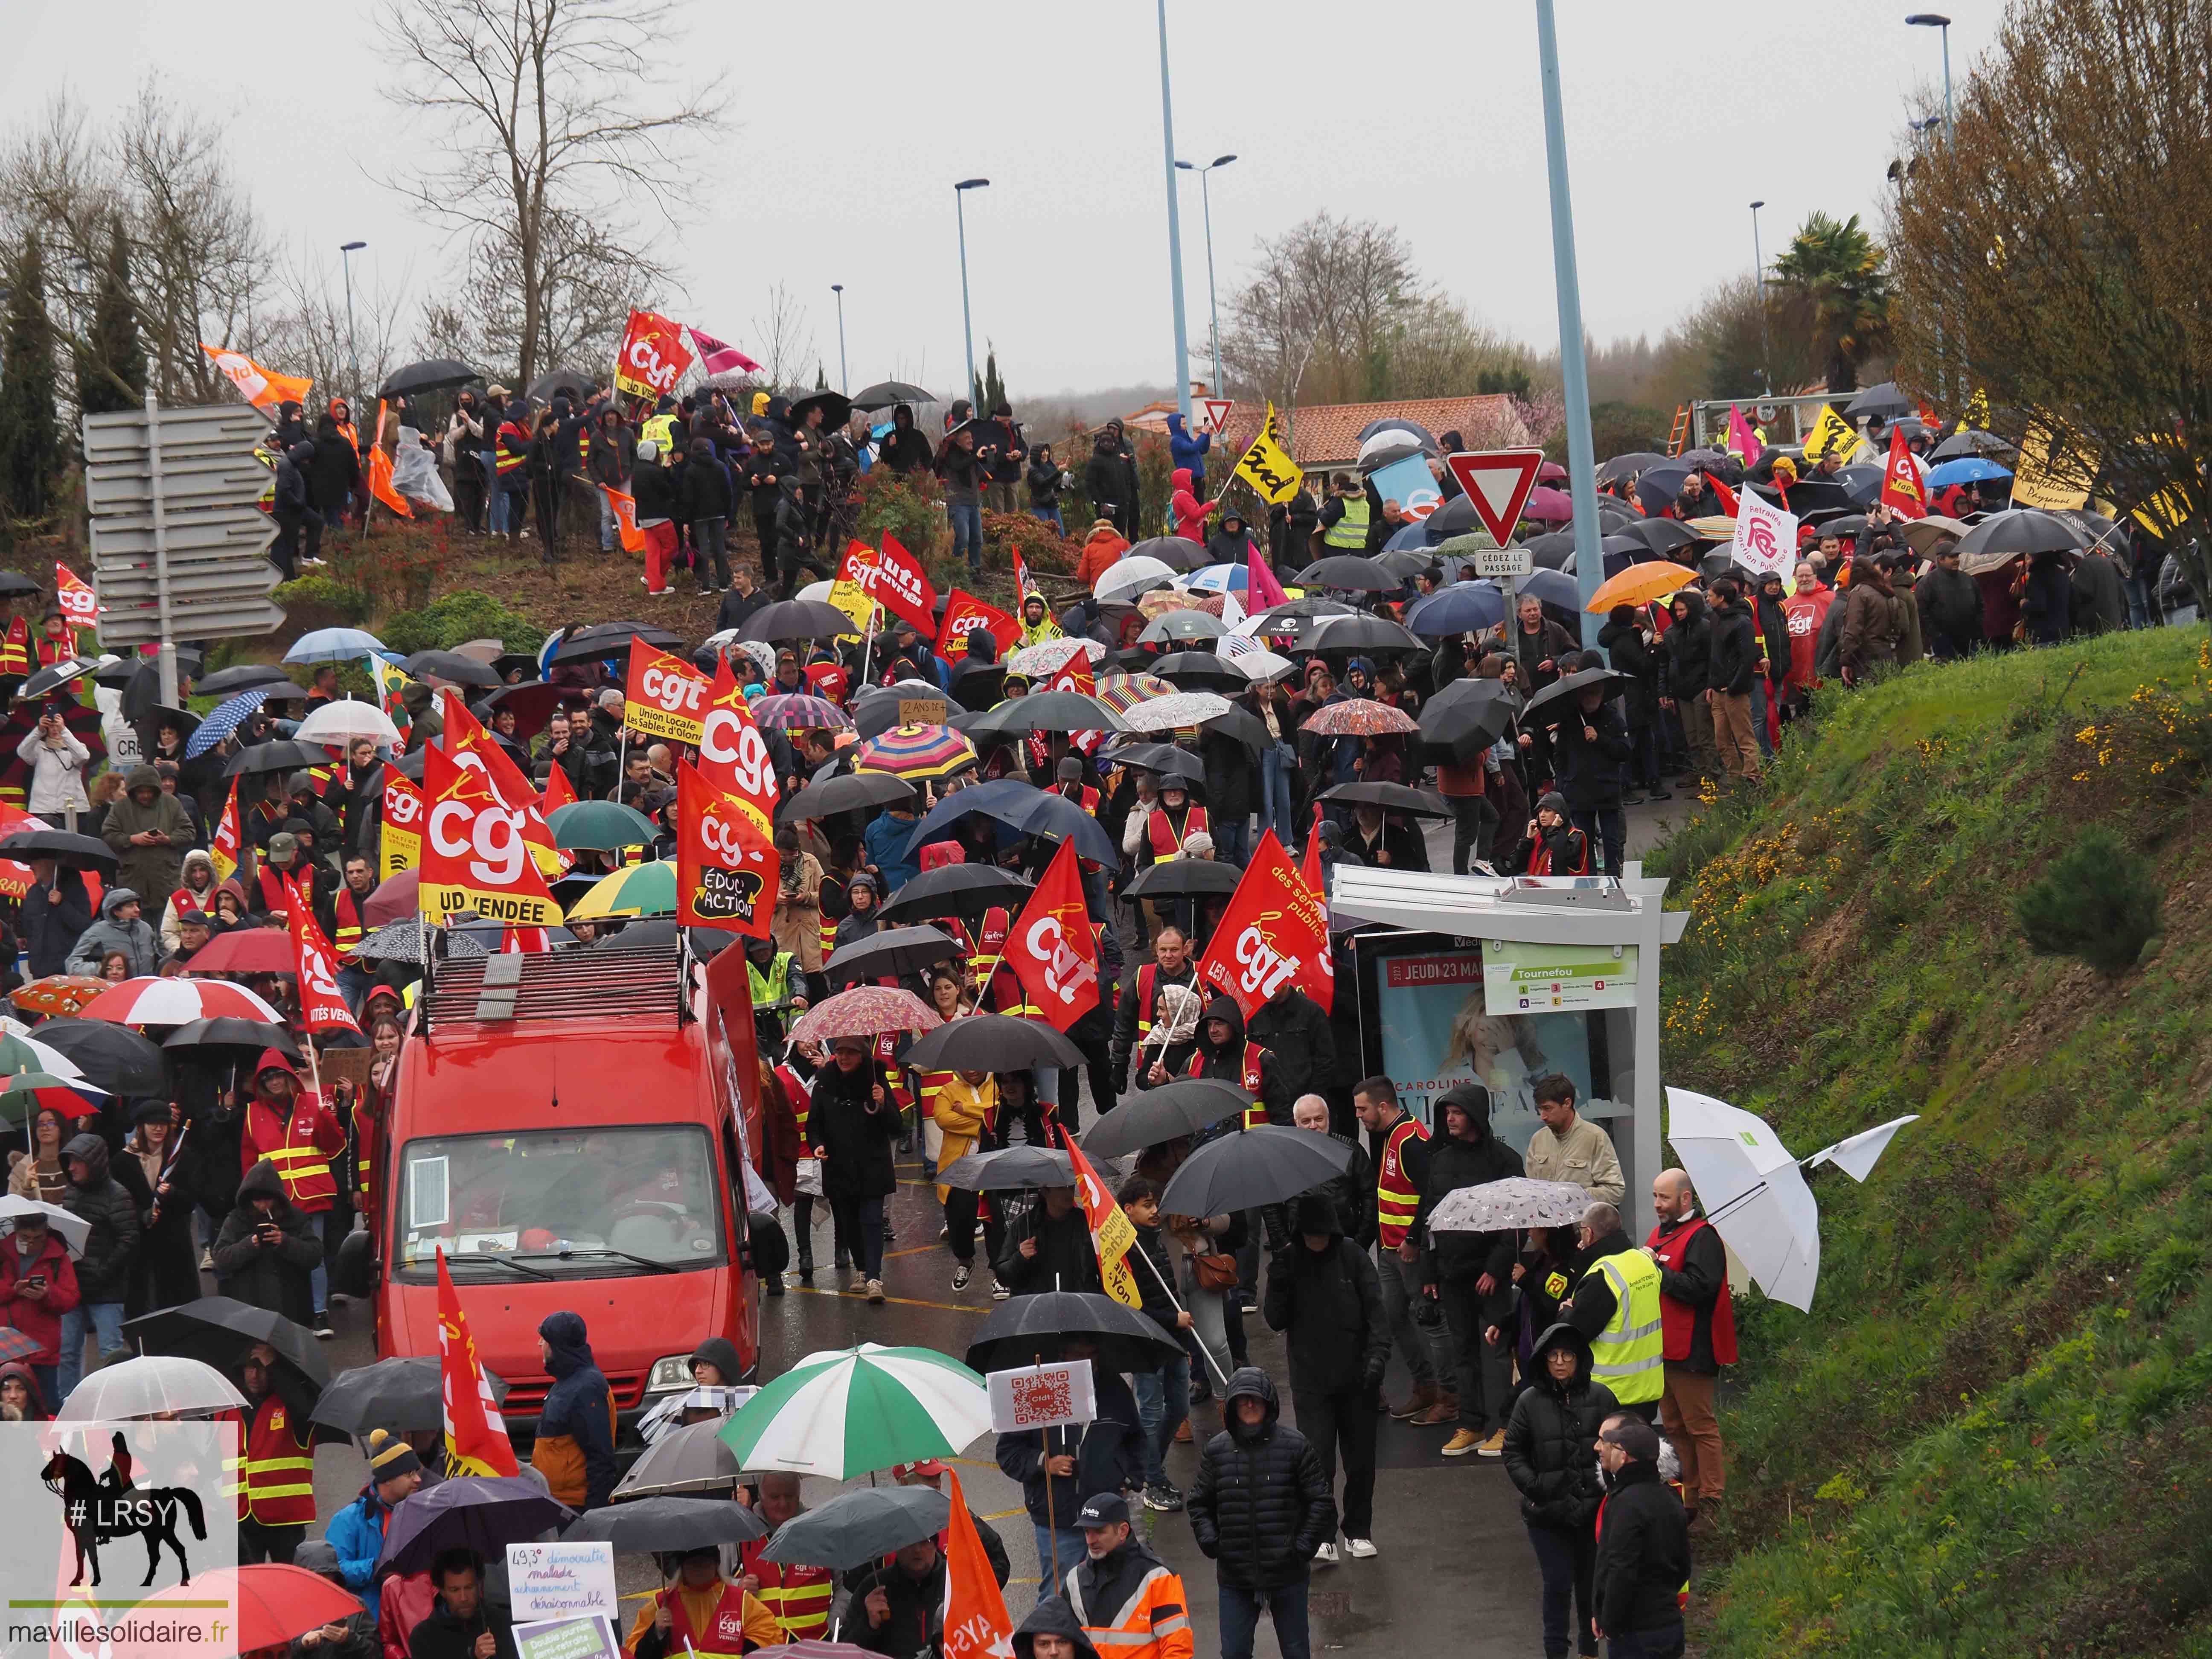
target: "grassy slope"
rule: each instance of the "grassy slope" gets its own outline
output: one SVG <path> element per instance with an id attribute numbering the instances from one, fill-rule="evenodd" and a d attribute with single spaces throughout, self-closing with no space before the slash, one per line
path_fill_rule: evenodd
<path id="1" fill-rule="evenodd" d="M 2198 629 L 2127 636 L 1956 666 L 1924 665 L 1823 709 L 1816 739 L 1789 750 L 1766 796 L 1717 805 L 1654 860 L 1698 916 L 1668 964 L 1668 1078 L 1766 1115 L 1801 1152 L 1905 1112 L 1919 1112 L 1864 1188 L 1831 1170 L 1814 1180 L 1824 1221 L 1822 1278 L 1812 1316 L 1752 1297 L 1728 1430 L 1732 1471 L 1727 1522 L 1703 1543 L 1699 1618 L 1717 1656 L 2212 1652 L 2212 1297 L 2197 1295 L 2212 1226 L 2212 1173 L 2202 1112 L 2212 1066 L 2212 856 L 2204 847 L 2205 634 Z M 2013 921 L 2010 896 L 2090 821 L 2108 822 L 2150 857 L 2166 887 L 2166 928 L 2133 972 L 2108 981 L 2078 962 L 2031 955 Z M 2122 734 L 2075 735 L 2106 712 L 2121 711 Z M 2164 680 L 2177 701 L 2129 700 L 2142 683 Z"/>

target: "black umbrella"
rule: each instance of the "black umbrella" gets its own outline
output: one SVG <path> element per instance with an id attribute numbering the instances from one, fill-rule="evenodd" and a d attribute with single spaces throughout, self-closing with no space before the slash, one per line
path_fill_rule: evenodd
<path id="1" fill-rule="evenodd" d="M 1123 896 L 1133 899 L 1177 897 L 1232 893 L 1243 878 L 1243 870 L 1237 864 L 1219 860 L 1178 858 L 1164 862 L 1156 862 L 1139 873 L 1123 891 Z"/>
<path id="2" fill-rule="evenodd" d="M 902 702 L 949 702 L 947 691 L 935 684 L 913 680 L 902 680 L 888 686 L 881 686 L 861 692 L 854 702 L 853 711 L 856 735 L 863 740 L 878 737 L 902 723 L 900 709 Z"/>
<path id="3" fill-rule="evenodd" d="M 937 402 L 935 396 L 918 386 L 893 380 L 873 384 L 852 395 L 850 401 L 853 408 L 865 411 L 892 407 L 897 404 L 926 404 Z"/>
<path id="4" fill-rule="evenodd" d="M 1669 458 L 1656 452 L 1628 452 L 1609 459 L 1598 466 L 1595 474 L 1597 483 L 1606 483 L 1634 477 L 1651 467 L 1666 464 Z"/>
<path id="5" fill-rule="evenodd" d="M 1121 1097 L 1120 1103 L 1097 1120 L 1080 1139 L 1085 1152 L 1093 1156 L 1132 1154 L 1176 1138 L 1189 1135 L 1249 1108 L 1250 1096 L 1224 1079 L 1183 1079 Z"/>
<path id="6" fill-rule="evenodd" d="M 245 664 L 220 670 L 196 684 L 195 690 L 198 693 L 227 696 L 259 687 L 289 682 L 289 673 L 283 666 L 269 664 Z"/>
<path id="7" fill-rule="evenodd" d="M 161 1043 L 164 1051 L 188 1051 L 179 1055 L 212 1066 L 228 1063 L 250 1066 L 257 1062 L 263 1051 L 272 1048 L 299 1063 L 304 1057 L 295 1039 L 286 1027 L 236 1017 L 217 1017 L 192 1021 L 179 1027 Z"/>
<path id="8" fill-rule="evenodd" d="M 1019 828 L 1022 818 L 1034 810 L 1044 793 L 1024 779 L 1009 777 L 969 785 L 943 799 L 917 822 L 903 849 L 909 854 L 966 815 L 981 815 Z"/>
<path id="9" fill-rule="evenodd" d="M 1779 490 L 1771 485 L 1753 483 L 1746 486 L 1766 500 L 1801 516 L 1812 511 L 1828 508 L 1848 510 L 1861 504 L 1854 500 L 1850 489 L 1840 478 L 1830 479 L 1808 476 L 1789 487 L 1786 501 Z"/>
<path id="10" fill-rule="evenodd" d="M 404 664 L 407 672 L 418 678 L 432 676 L 456 685 L 495 688 L 503 684 L 495 671 L 487 664 L 476 658 L 449 651 L 428 650 L 416 653 Z"/>
<path id="11" fill-rule="evenodd" d="M 833 984 L 924 969 L 958 954 L 958 946 L 950 937 L 933 927 L 908 927 L 878 930 L 874 935 L 836 949 L 824 964 L 823 971 Z"/>
<path id="12" fill-rule="evenodd" d="M 1368 614 L 1358 614 L 1322 619 L 1307 637 L 1306 648 L 1319 652 L 1346 650 L 1427 650 L 1423 642 L 1407 629 L 1387 617 Z"/>
<path id="13" fill-rule="evenodd" d="M 244 749 L 233 757 L 222 775 L 226 778 L 322 767 L 331 763 L 329 751 L 321 746 L 283 739 Z"/>
<path id="14" fill-rule="evenodd" d="M 2073 552 L 2094 538 L 2057 514 L 2037 509 L 2018 509 L 1991 514 L 1960 540 L 1957 550 L 1963 562 L 1972 561 L 1967 574 L 1973 574 L 1973 565 L 1984 569 L 1993 568 L 2007 556 L 2051 551 Z M 0 851 L 9 844 L 0 841 Z"/>
<path id="15" fill-rule="evenodd" d="M 680 924 L 665 916 L 629 920 L 612 935 L 599 940 L 599 948 L 609 950 L 635 950 L 659 948 L 675 944 L 682 931 Z M 695 944 L 701 930 L 694 929 Z"/>
<path id="16" fill-rule="evenodd" d="M 1040 795 L 1017 819 L 1002 811 L 989 814 L 1009 823 L 1024 834 L 1073 842 L 1078 856 L 1109 867 L 1117 865 L 1121 855 L 1118 848 L 1097 820 L 1078 804 L 1054 792 Z"/>
<path id="17" fill-rule="evenodd" d="M 772 1562 L 823 1566 L 841 1571 L 879 1562 L 884 1557 L 943 1530 L 950 1520 L 950 1498 L 929 1486 L 858 1487 L 785 1521 L 761 1554 Z"/>
<path id="18" fill-rule="evenodd" d="M 1846 404 L 1843 412 L 1847 418 L 1868 416 L 1885 420 L 1893 416 L 1911 413 L 1917 408 L 1913 400 L 1901 392 L 1894 381 L 1885 381 L 1875 386 L 1860 392 Z"/>
<path id="19" fill-rule="evenodd" d="M 1662 518 L 1644 518 L 1617 532 L 1620 538 L 1639 540 L 1650 553 L 1665 556 L 1681 547 L 1694 544 L 1698 539 L 1697 534 L 1679 520 Z"/>
<path id="20" fill-rule="evenodd" d="M 1012 872 L 989 865 L 963 863 L 944 866 L 911 878 L 899 888 L 895 896 L 879 908 L 879 918 L 885 923 L 928 921 L 938 917 L 976 915 L 996 905 L 1018 912 L 1034 884 Z"/>
<path id="21" fill-rule="evenodd" d="M 1127 731 L 1127 724 L 1116 711 L 1094 696 L 1072 691 L 1042 691 L 1004 702 L 962 726 L 972 739 L 995 738 L 1027 732 L 1072 732 L 1089 730 Z"/>
<path id="22" fill-rule="evenodd" d="M 137 1343 L 141 1352 L 197 1358 L 228 1374 L 234 1372 L 242 1351 L 252 1343 L 265 1343 L 319 1390 L 330 1382 L 330 1373 L 313 1333 L 279 1314 L 221 1295 L 164 1309 L 125 1322 L 123 1328 Z"/>
<path id="23" fill-rule="evenodd" d="M 1124 557 L 1146 556 L 1155 558 L 1176 571 L 1189 571 L 1200 568 L 1215 562 L 1202 544 L 1186 537 L 1162 536 L 1140 541 L 1125 551 Z"/>
<path id="24" fill-rule="evenodd" d="M 1447 701 L 1442 693 L 1425 705 L 1417 717 L 1423 744 L 1451 750 L 1457 759 L 1469 760 L 1497 741 L 1511 726 L 1521 707 L 1521 699 L 1498 680 L 1463 680 L 1453 682 L 1446 691 L 1457 690 L 1462 685 L 1496 688 L 1488 695 L 1467 695 Z"/>
<path id="25" fill-rule="evenodd" d="M 1871 507 L 1880 495 L 1886 477 L 1886 467 L 1871 464 L 1858 464 L 1842 467 L 1836 477 L 1845 489 L 1854 505 L 1863 507 Z"/>
<path id="26" fill-rule="evenodd" d="M 0 856 L 23 861 L 39 858 L 54 858 L 58 867 L 80 871 L 93 870 L 112 878 L 119 867 L 119 857 L 100 839 L 58 830 L 19 830 L 0 839 Z M 148 895 L 144 896 L 150 902 L 155 896 Z"/>
<path id="27" fill-rule="evenodd" d="M 131 720 L 142 735 L 142 746 L 150 751 L 155 745 L 146 739 L 158 737 L 161 728 L 165 726 L 174 728 L 181 737 L 188 739 L 202 722 L 202 716 L 187 710 L 156 704 L 148 708 Z"/>
<path id="28" fill-rule="evenodd" d="M 575 1513 L 529 1480 L 517 1477 L 459 1476 L 423 1489 L 403 1499 L 388 1519 L 375 1573 L 389 1570 L 402 1576 L 428 1570 L 439 1553 L 452 1548 L 468 1548 L 482 1559 L 503 1559 L 507 1544 L 529 1541 L 572 1519 Z"/>
<path id="29" fill-rule="evenodd" d="M 1180 1346 L 1176 1338 L 1143 1313 L 1097 1292 L 1048 1291 L 1016 1297 L 993 1310 L 974 1335 L 964 1358 L 970 1369 L 982 1373 L 1061 1360 L 1071 1341 L 1087 1345 L 1094 1367 L 1119 1373 L 1156 1370 Z"/>
<path id="30" fill-rule="evenodd" d="M 791 402 L 788 411 L 789 419 L 794 428 L 804 427 L 805 415 L 812 409 L 820 408 L 823 411 L 823 428 L 826 430 L 844 425 L 849 420 L 854 404 L 842 392 L 822 389 L 808 392 Z"/>
<path id="31" fill-rule="evenodd" d="M 47 1019 L 37 1027 L 36 1039 L 55 1049 L 76 1064 L 92 1085 L 112 1093 L 167 1096 L 168 1085 L 160 1048 L 135 1030 L 108 1021 L 64 1017 Z"/>
<path id="32" fill-rule="evenodd" d="M 1235 695 L 1250 690 L 1253 681 L 1227 659 L 1211 651 L 1188 650 L 1166 653 L 1150 665 L 1148 671 L 1185 690 L 1215 690 Z"/>
<path id="33" fill-rule="evenodd" d="M 1452 817 L 1452 809 L 1437 793 L 1392 782 L 1350 781 L 1323 791 L 1318 799 L 1350 804 L 1376 805 L 1390 811 L 1440 817 Z"/>
<path id="34" fill-rule="evenodd" d="M 769 1528 L 753 1510 L 742 1504 L 701 1497 L 653 1496 L 632 1499 L 586 1512 L 562 1533 L 563 1542 L 605 1542 L 622 1553 L 682 1553 L 765 1537 Z"/>
<path id="35" fill-rule="evenodd" d="M 1945 438 L 1929 452 L 1929 459 L 1935 461 L 1974 456 L 2003 457 L 2015 453 L 2016 446 L 1990 432 L 1970 428 Z"/>
<path id="36" fill-rule="evenodd" d="M 482 372 L 462 362 L 453 359 L 433 359 L 418 362 L 394 370 L 378 390 L 378 398 L 389 398 L 457 388 L 485 378 Z"/>
<path id="37" fill-rule="evenodd" d="M 1395 575 L 1373 559 L 1358 556 L 1337 555 L 1322 557 L 1298 572 L 1291 580 L 1300 586 L 1329 588 L 1342 591 L 1391 591 L 1402 586 L 1402 579 Z"/>
<path id="38" fill-rule="evenodd" d="M 673 1427 L 654 1442 L 616 1485 L 612 1495 L 617 1503 L 652 1497 L 725 1495 L 734 1491 L 742 1473 L 735 1455 L 719 1435 L 726 1419 L 719 1418 Z"/>
<path id="39" fill-rule="evenodd" d="M 1176 775 L 1200 784 L 1205 781 L 1205 765 L 1200 756 L 1172 744 L 1139 743 L 1126 745 L 1113 751 L 1109 757 L 1112 763 L 1132 766 L 1164 775 Z"/>
<path id="40" fill-rule="evenodd" d="M 1018 1190 L 1035 1187 L 1073 1187 L 1072 1163 L 1065 1152 L 1023 1144 L 990 1152 L 968 1154 L 938 1171 L 940 1183 L 973 1191 Z"/>
<path id="41" fill-rule="evenodd" d="M 394 1434 L 439 1430 L 444 1423 L 441 1361 L 437 1354 L 391 1358 L 343 1370 L 320 1392 L 313 1413 L 313 1421 L 360 1437 L 379 1427 Z M 483 1370 L 496 1403 L 504 1400 L 509 1386 L 487 1367 Z"/>
<path id="42" fill-rule="evenodd" d="M 52 665 L 41 667 L 24 680 L 15 695 L 19 698 L 27 700 L 43 697 L 64 687 L 71 682 L 91 673 L 97 666 L 96 659 L 89 657 L 72 656 Z"/>
<path id="43" fill-rule="evenodd" d="M 775 816 L 783 822 L 797 822 L 915 799 L 919 793 L 909 781 L 884 773 L 865 772 L 844 774 L 817 781 L 804 787 L 780 808 Z"/>
<path id="44" fill-rule="evenodd" d="M 1609 688 L 1628 684 L 1630 676 L 1611 669 L 1586 669 L 1566 674 L 1532 696 L 1522 709 L 1521 717 L 1524 724 L 1531 722 L 1540 709 L 1556 703 L 1564 705 L 1542 724 L 1553 724 L 1565 717 L 1567 702 L 1583 689 L 1594 685 Z"/>
<path id="45" fill-rule="evenodd" d="M 1340 1174 L 1348 1167 L 1353 1147 L 1326 1133 L 1269 1125 L 1222 1137 L 1195 1152 L 1170 1181 L 1159 1203 L 1164 1214 L 1206 1216 L 1285 1202 Z"/>
<path id="46" fill-rule="evenodd" d="M 580 404 L 587 388 L 594 383 L 592 376 L 570 369 L 556 369 L 542 375 L 529 386 L 525 394 L 526 402 L 535 404 L 550 404 L 555 396 L 564 393 Z"/>
<path id="47" fill-rule="evenodd" d="M 547 659 L 550 665 L 590 660 L 628 660 L 634 637 L 664 651 L 681 652 L 686 645 L 683 638 L 667 629 L 631 621 L 614 621 L 566 630 Z"/>
<path id="48" fill-rule="evenodd" d="M 44 590 L 34 580 L 17 570 L 0 570 L 0 599 L 14 598 L 41 593 Z"/>
<path id="49" fill-rule="evenodd" d="M 805 639 L 832 639 L 854 630 L 852 620 L 846 613 L 824 601 L 792 600 L 775 602 L 761 608 L 739 628 L 736 638 L 744 641 L 776 641 Z"/>
<path id="50" fill-rule="evenodd" d="M 1069 1039 L 1041 1020 L 997 1014 L 976 1013 L 949 1021 L 915 1040 L 902 1058 L 902 1063 L 921 1071 L 951 1070 L 1009 1071 L 1027 1069 L 1036 1066 L 1075 1066 L 1083 1064 L 1083 1054 Z"/>

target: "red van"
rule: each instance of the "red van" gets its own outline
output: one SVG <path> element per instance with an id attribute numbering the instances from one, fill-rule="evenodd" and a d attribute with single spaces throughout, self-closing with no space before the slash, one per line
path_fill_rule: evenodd
<path id="1" fill-rule="evenodd" d="M 703 1339 L 721 1335 L 734 1344 L 750 1378 L 758 1358 L 757 1282 L 751 1266 L 745 1168 L 762 1133 L 749 988 L 738 948 L 702 964 L 682 940 L 650 949 L 610 945 L 441 961 L 420 996 L 375 1158 L 387 1176 L 374 1245 L 356 1231 L 339 1277 L 374 1291 L 380 1357 L 438 1352 L 436 1251 L 442 1246 L 483 1361 L 512 1386 L 503 1408 L 511 1427 L 526 1438 L 550 1379 L 539 1360 L 538 1326 L 559 1309 L 580 1314 L 626 1431 L 652 1397 L 691 1387 L 688 1358 Z"/>

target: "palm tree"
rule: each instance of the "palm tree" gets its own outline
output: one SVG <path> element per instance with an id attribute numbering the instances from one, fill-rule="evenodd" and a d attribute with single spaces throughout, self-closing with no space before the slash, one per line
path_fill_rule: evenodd
<path id="1" fill-rule="evenodd" d="M 1811 304 L 1818 349 L 1828 359 L 1828 389 L 1838 391 L 1856 389 L 1857 364 L 1863 356 L 1887 345 L 1889 333 L 1891 293 L 1884 250 L 1861 225 L 1856 214 L 1840 222 L 1822 211 L 1812 212 L 1773 268 L 1777 281 L 1796 289 Z"/>

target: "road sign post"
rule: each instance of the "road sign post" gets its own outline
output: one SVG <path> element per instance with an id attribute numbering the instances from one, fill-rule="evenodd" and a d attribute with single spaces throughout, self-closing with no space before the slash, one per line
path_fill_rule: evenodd
<path id="1" fill-rule="evenodd" d="M 1467 495 L 1481 520 L 1502 549 L 1510 544 L 1546 458 L 1542 449 L 1521 448 L 1488 452 L 1456 453 L 1446 457 L 1446 463 Z"/>
<path id="2" fill-rule="evenodd" d="M 1477 578 L 1513 580 L 1527 577 L 1533 570 L 1533 556 L 1526 547 L 1516 545 L 1500 549 L 1479 550 L 1474 556 L 1474 568 Z"/>
<path id="3" fill-rule="evenodd" d="M 1226 423 L 1235 407 L 1233 400 L 1219 398 L 1207 398 L 1203 401 L 1208 433 L 1218 436 L 1225 431 Z"/>

